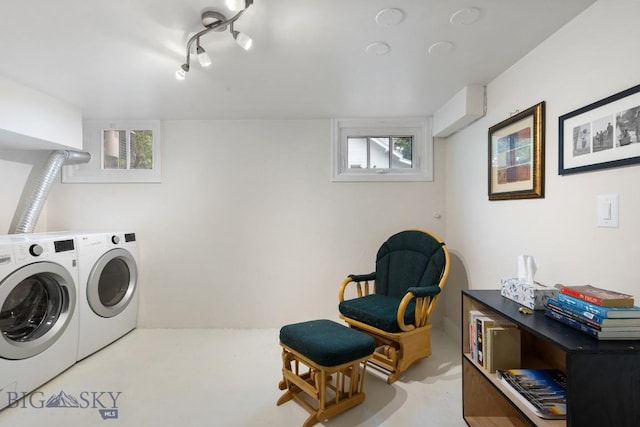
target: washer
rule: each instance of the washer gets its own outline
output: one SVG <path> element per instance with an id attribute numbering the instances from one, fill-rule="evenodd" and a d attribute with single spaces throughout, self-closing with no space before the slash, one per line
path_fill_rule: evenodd
<path id="1" fill-rule="evenodd" d="M 131 232 L 93 232 L 76 234 L 78 261 L 79 291 L 79 332 L 77 361 L 81 360 L 110 344 L 135 328 L 137 323 L 138 307 L 138 261 L 136 235 Z"/>
<path id="2" fill-rule="evenodd" d="M 78 280 L 77 253 L 74 239 L 69 237 L 30 234 L 0 236 L 0 410 L 55 377 L 76 362 L 78 331 L 77 284 Z"/>

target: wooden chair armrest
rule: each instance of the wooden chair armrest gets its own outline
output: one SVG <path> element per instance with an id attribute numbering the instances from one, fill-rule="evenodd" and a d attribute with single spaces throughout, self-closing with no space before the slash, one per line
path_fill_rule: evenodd
<path id="1" fill-rule="evenodd" d="M 373 285 L 375 285 L 375 276 L 367 275 L 358 276 L 356 275 L 350 275 L 342 281 L 339 290 L 339 300 L 340 302 L 344 301 L 344 297 L 345 291 L 349 283 L 355 283 L 357 287 L 357 292 L 358 298 L 373 293 L 373 287 L 370 287 L 369 280 L 373 280 Z M 358 279 L 364 279 L 364 282 L 356 280 Z"/>
<path id="2" fill-rule="evenodd" d="M 435 295 L 430 295 L 422 297 L 417 297 L 413 292 L 408 291 L 402 299 L 397 312 L 397 322 L 401 331 L 407 332 L 423 326 L 427 324 L 430 313 L 429 309 L 432 298 L 437 298 L 440 292 L 435 292 Z M 409 303 L 415 298 L 415 325 L 407 325 L 404 321 L 405 313 Z"/>
<path id="3" fill-rule="evenodd" d="M 407 308 L 409 303 L 415 298 L 414 294 L 411 292 L 407 292 L 401 301 L 398 309 L 397 316 L 397 322 L 399 327 L 402 331 L 407 332 L 415 329 L 415 325 L 407 325 L 404 321 L 405 312 Z M 416 298 L 416 305 L 417 303 L 420 298 Z"/>

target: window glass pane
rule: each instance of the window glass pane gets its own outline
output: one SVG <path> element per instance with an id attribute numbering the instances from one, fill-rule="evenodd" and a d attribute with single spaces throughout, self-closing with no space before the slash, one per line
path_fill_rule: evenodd
<path id="1" fill-rule="evenodd" d="M 367 138 L 358 138 L 348 137 L 347 140 L 347 167 L 351 169 L 352 168 L 367 168 L 368 164 L 367 159 Z"/>
<path id="2" fill-rule="evenodd" d="M 84 140 L 84 150 L 88 152 L 92 158 L 90 162 L 62 169 L 62 183 L 100 182 L 122 183 L 127 182 L 161 182 L 161 122 L 157 120 L 114 121 L 98 120 L 83 121 L 84 134 L 88 137 Z"/>
<path id="3" fill-rule="evenodd" d="M 132 130 L 130 134 L 130 169 L 152 169 L 153 151 L 153 132 L 150 130 Z"/>
<path id="4" fill-rule="evenodd" d="M 103 169 L 127 169 L 126 152 L 126 131 L 122 130 L 105 130 L 103 134 Z"/>
<path id="5" fill-rule="evenodd" d="M 411 168 L 413 165 L 412 161 L 413 139 L 412 137 L 393 137 L 392 140 L 393 147 L 392 160 L 392 168 Z"/>
<path id="6" fill-rule="evenodd" d="M 370 167 L 374 169 L 379 168 L 389 168 L 389 151 L 390 137 L 371 137 L 370 150 L 371 151 L 370 158 Z"/>
<path id="7" fill-rule="evenodd" d="M 361 181 L 365 182 L 402 181 L 433 181 L 433 142 L 429 120 L 423 119 L 389 119 L 332 119 L 332 155 L 332 181 Z"/>

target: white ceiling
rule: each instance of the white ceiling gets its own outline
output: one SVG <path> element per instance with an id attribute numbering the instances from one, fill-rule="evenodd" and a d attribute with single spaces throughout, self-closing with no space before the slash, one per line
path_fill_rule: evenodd
<path id="1" fill-rule="evenodd" d="M 32 0 L 24 1 L 3 1 L 0 7 L 0 74 L 80 107 L 86 119 L 240 119 L 429 116 L 465 85 L 489 82 L 596 0 L 257 0 L 236 23 L 236 28 L 251 35 L 255 44 L 249 52 L 239 48 L 228 33 L 211 32 L 201 39 L 214 64 L 203 70 L 195 59 L 185 81 L 176 81 L 174 73 L 184 61 L 186 44 L 190 35 L 203 29 L 200 19 L 201 11 L 212 8 L 230 16 L 222 0 Z M 381 8 L 400 8 L 406 16 L 398 26 L 377 26 L 374 18 Z M 480 19 L 473 25 L 451 25 L 450 16 L 461 8 L 480 8 Z M 456 48 L 447 56 L 429 56 L 428 47 L 439 41 L 450 41 Z M 392 48 L 386 56 L 366 56 L 366 45 L 382 40 Z"/>

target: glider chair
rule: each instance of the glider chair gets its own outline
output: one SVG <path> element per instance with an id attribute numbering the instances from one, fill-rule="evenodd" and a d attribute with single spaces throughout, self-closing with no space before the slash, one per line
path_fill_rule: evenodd
<path id="1" fill-rule="evenodd" d="M 370 361 L 388 374 L 387 383 L 392 384 L 407 369 L 415 362 L 431 355 L 430 333 L 431 329 L 430 317 L 448 276 L 450 265 L 449 254 L 444 242 L 438 237 L 430 232 L 418 230 L 406 230 L 391 236 L 378 250 L 376 258 L 376 271 L 369 274 L 348 276 L 342 283 L 339 290 L 339 305 L 340 317 L 352 328 L 372 336 L 376 342 L 376 349 Z M 345 291 L 353 286 L 357 289 L 348 291 L 351 296 L 357 293 L 357 297 L 345 300 Z"/>

